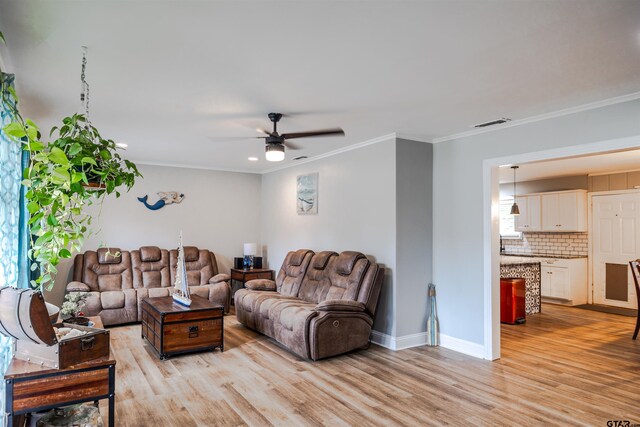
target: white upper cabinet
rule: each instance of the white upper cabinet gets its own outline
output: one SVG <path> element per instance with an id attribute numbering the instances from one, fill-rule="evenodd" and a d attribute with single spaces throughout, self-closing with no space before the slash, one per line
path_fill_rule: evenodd
<path id="1" fill-rule="evenodd" d="M 571 190 L 564 191 L 523 195 L 517 198 L 521 214 L 515 218 L 515 227 L 517 231 L 526 232 L 540 231 L 547 232 L 587 232 L 587 190 Z"/>
<path id="2" fill-rule="evenodd" d="M 587 231 L 587 192 L 584 190 L 575 190 L 573 191 L 558 192 L 542 194 L 541 200 L 542 220 L 542 230 L 552 232 L 582 232 Z"/>
<path id="3" fill-rule="evenodd" d="M 515 229 L 522 232 L 533 231 L 541 231 L 541 195 L 527 195 L 525 196 L 521 196 L 516 199 L 519 207 L 520 213 L 515 220 Z"/>

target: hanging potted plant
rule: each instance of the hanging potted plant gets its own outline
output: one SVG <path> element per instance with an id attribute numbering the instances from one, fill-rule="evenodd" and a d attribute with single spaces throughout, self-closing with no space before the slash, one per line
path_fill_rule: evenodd
<path id="1" fill-rule="evenodd" d="M 39 275 L 30 283 L 33 288 L 52 290 L 60 261 L 71 257 L 73 253 L 80 250 L 86 237 L 90 234 L 91 217 L 84 208 L 93 203 L 102 203 L 106 195 L 113 194 L 119 198 L 123 188 L 129 189 L 134 185 L 136 177 L 142 177 L 135 164 L 121 157 L 116 144 L 113 140 L 104 138 L 88 119 L 88 114 L 76 114 L 64 118 L 61 125 L 52 128 L 49 136 L 53 138 L 46 144 L 43 140 L 38 126 L 30 119 L 23 119 L 16 107 L 18 99 L 12 87 L 3 87 L 3 93 L 9 93 L 13 99 L 7 100 L 13 108 L 12 122 L 3 127 L 4 133 L 22 146 L 30 155 L 29 165 L 24 169 L 22 184 L 27 190 L 25 195 L 30 216 L 28 223 L 31 236 L 31 246 L 28 254 L 31 261 L 31 271 L 39 270 Z M 82 80 L 84 89 L 89 89 L 83 77 L 87 59 L 83 56 Z M 81 98 L 85 103 L 85 113 L 88 113 L 88 100 L 83 89 Z"/>

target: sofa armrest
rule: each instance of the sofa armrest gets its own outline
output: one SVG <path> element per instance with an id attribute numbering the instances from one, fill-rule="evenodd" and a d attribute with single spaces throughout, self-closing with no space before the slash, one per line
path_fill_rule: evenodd
<path id="1" fill-rule="evenodd" d="M 75 281 L 71 281 L 73 282 L 68 283 L 66 287 L 66 291 L 69 292 L 89 292 L 91 288 L 87 285 L 81 282 Z"/>
<path id="2" fill-rule="evenodd" d="M 315 308 L 316 310 L 321 311 L 329 311 L 352 312 L 364 312 L 366 308 L 365 304 L 357 301 L 345 300 L 327 300 L 319 303 Z"/>
<path id="3" fill-rule="evenodd" d="M 218 274 L 209 279 L 209 283 L 212 284 L 214 284 L 219 282 L 228 281 L 230 280 L 230 276 L 229 274 L 221 273 L 222 274 Z"/>
<path id="4" fill-rule="evenodd" d="M 253 279 L 255 280 L 250 280 L 245 283 L 245 288 L 253 290 L 272 291 L 276 291 L 277 287 L 273 280 L 265 279 Z"/>

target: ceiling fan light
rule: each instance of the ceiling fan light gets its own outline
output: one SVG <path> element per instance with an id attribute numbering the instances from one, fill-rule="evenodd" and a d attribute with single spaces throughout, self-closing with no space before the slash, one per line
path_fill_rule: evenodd
<path id="1" fill-rule="evenodd" d="M 276 162 L 284 160 L 285 157 L 284 146 L 280 144 L 267 144 L 265 147 L 266 154 L 265 155 L 267 161 Z"/>

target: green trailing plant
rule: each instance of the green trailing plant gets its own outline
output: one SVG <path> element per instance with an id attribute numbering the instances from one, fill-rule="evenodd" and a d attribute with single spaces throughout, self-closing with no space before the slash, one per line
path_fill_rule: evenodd
<path id="1" fill-rule="evenodd" d="M 128 190 L 134 185 L 136 177 L 142 177 L 135 164 L 118 155 L 118 148 L 113 140 L 103 138 L 97 129 L 81 114 L 75 114 L 62 120 L 62 126 L 51 128 L 50 137 L 55 136 L 48 144 L 43 143 L 38 126 L 31 120 L 22 118 L 16 107 L 17 99 L 15 92 L 3 82 L 2 94 L 13 99 L 4 99 L 13 110 L 13 120 L 3 128 L 4 133 L 23 147 L 30 155 L 29 165 L 24 169 L 22 185 L 26 188 L 27 208 L 30 214 L 29 225 L 32 239 L 29 254 L 32 270 L 40 269 L 40 276 L 31 282 L 32 287 L 50 290 L 53 285 L 60 260 L 71 257 L 73 253 L 80 250 L 85 239 L 90 233 L 91 216 L 84 210 L 85 206 L 97 202 L 102 203 L 106 195 L 113 194 L 118 198 L 123 187 Z"/>

